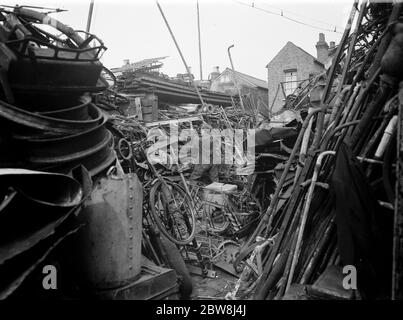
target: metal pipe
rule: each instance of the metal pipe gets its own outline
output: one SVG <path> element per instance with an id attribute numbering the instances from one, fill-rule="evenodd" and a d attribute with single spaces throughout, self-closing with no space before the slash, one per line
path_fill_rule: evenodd
<path id="1" fill-rule="evenodd" d="M 380 85 L 377 91 L 375 99 L 367 106 L 360 120 L 360 122 L 352 134 L 350 140 L 350 144 L 354 147 L 354 151 L 357 152 L 362 141 L 362 137 L 365 136 L 368 130 L 368 125 L 374 115 L 384 106 L 391 90 L 396 81 L 397 80 L 393 78 L 384 74 L 379 77 L 381 78 Z"/>
<path id="2" fill-rule="evenodd" d="M 321 100 L 321 104 L 325 103 L 328 96 L 332 87 L 334 78 L 336 73 L 336 68 L 338 64 L 340 58 L 343 51 L 344 46 L 348 38 L 348 36 L 350 32 L 353 20 L 357 10 L 358 0 L 354 0 L 354 1 L 346 27 L 339 45 L 337 49 L 337 51 L 331 67 L 328 80 L 324 89 L 323 95 Z"/>
<path id="3" fill-rule="evenodd" d="M 163 11 L 158 1 L 156 0 L 156 3 L 158 8 L 170 34 L 179 53 L 188 75 L 193 85 L 202 104 L 203 105 L 205 104 L 198 88 L 195 84 L 189 68 L 182 53 L 174 35 L 167 20 Z"/>
<path id="4" fill-rule="evenodd" d="M 328 155 L 334 155 L 337 153 L 334 151 L 325 151 L 320 154 L 317 158 L 313 175 L 308 193 L 306 198 L 306 202 L 304 208 L 303 215 L 302 213 L 301 223 L 298 234 L 297 241 L 292 262 L 288 280 L 285 293 L 287 293 L 291 284 L 293 277 L 295 269 L 299 256 L 301 247 L 302 239 L 308 214 L 313 196 L 313 193 L 320 169 L 323 158 Z"/>
<path id="5" fill-rule="evenodd" d="M 357 125 L 360 121 L 361 120 L 357 120 L 349 122 L 348 122 L 341 125 L 328 132 L 323 138 L 321 144 L 321 152 L 324 152 L 324 149 L 327 147 L 330 140 L 337 132 L 347 127 L 354 126 L 352 125 Z"/>
<path id="6" fill-rule="evenodd" d="M 231 65 L 233 77 L 233 80 L 238 91 L 239 98 L 242 109 L 245 113 L 245 109 L 243 101 L 241 94 L 241 91 L 239 85 L 238 86 L 237 76 L 235 73 L 235 71 L 231 55 L 230 50 L 230 49 L 234 47 L 234 45 L 232 45 L 228 47 L 228 54 Z"/>
<path id="7" fill-rule="evenodd" d="M 353 33 L 350 41 L 347 55 L 341 78 L 339 82 L 337 90 L 336 89 L 337 95 L 336 93 L 337 99 L 332 112 L 330 120 L 331 122 L 335 119 L 339 106 L 340 108 L 342 97 L 344 96 L 346 89 L 342 89 L 344 84 L 348 69 L 355 46 L 358 34 L 358 31 L 361 25 L 362 20 L 366 11 L 367 0 L 366 0 L 361 3 L 360 11 L 357 22 L 356 21 L 355 29 Z"/>
<path id="8" fill-rule="evenodd" d="M 305 160 L 306 154 L 308 147 L 309 140 L 311 133 L 313 122 L 313 118 L 311 118 L 308 124 L 308 126 L 304 133 L 302 141 L 301 146 L 299 157 L 299 161 L 294 179 L 294 184 L 296 184 L 300 173 L 301 173 L 303 164 Z M 311 107 L 308 109 L 308 113 L 311 112 L 312 108 Z"/>
<path id="9" fill-rule="evenodd" d="M 269 206 L 259 223 L 257 227 L 249 238 L 240 250 L 239 254 L 234 263 L 234 266 L 236 266 L 240 263 L 247 253 L 247 249 L 251 244 L 259 233 L 262 231 L 264 226 L 268 223 L 268 228 L 270 227 L 274 210 L 277 206 L 278 201 L 281 190 L 289 171 L 303 137 L 305 131 L 308 125 L 310 120 L 313 116 L 321 111 L 326 110 L 327 107 L 324 108 L 318 108 L 314 109 L 309 113 L 305 119 L 292 151 L 290 155 L 283 171 L 276 189 Z"/>
<path id="10" fill-rule="evenodd" d="M 201 44 L 201 40 L 200 23 L 200 18 L 199 7 L 199 3 L 197 0 L 197 17 L 198 33 L 198 37 L 199 51 L 199 55 L 200 73 L 200 80 L 203 80 L 202 67 L 202 57 Z"/>
<path id="11" fill-rule="evenodd" d="M 328 106 L 328 102 L 327 99 L 329 95 L 331 89 L 336 75 L 336 67 L 337 67 L 343 51 L 345 43 L 347 42 L 348 36 L 350 33 L 351 27 L 355 14 L 357 10 L 358 0 L 355 0 L 352 7 L 348 21 L 341 40 L 336 53 L 335 57 L 332 62 L 332 65 L 330 69 L 328 80 L 324 89 L 323 95 L 322 95 L 320 103 L 321 107 Z M 322 112 L 321 111 L 318 115 L 316 123 L 316 130 L 313 141 L 312 145 L 317 146 L 321 138 L 324 124 L 326 107 Z"/>
<path id="12" fill-rule="evenodd" d="M 356 6 L 359 1 L 355 0 L 341 41 L 337 50 L 336 56 L 331 67 L 330 73 L 321 101 L 321 107 L 312 112 L 318 113 L 316 133 L 315 134 L 311 149 L 315 150 L 320 141 L 324 123 L 324 114 L 329 106 L 326 102 L 329 93 L 332 86 L 335 74 L 336 68 L 345 44 L 351 29 L 351 25 L 356 12 Z M 309 120 L 312 115 L 308 114 L 308 117 L 305 119 L 304 124 L 296 141 L 292 152 L 283 172 L 272 199 L 268 208 L 254 232 L 243 247 L 234 263 L 236 266 L 243 258 L 244 250 L 262 229 L 262 228 L 267 222 L 269 230 L 273 216 L 272 213 L 278 202 L 278 198 L 292 161 L 296 153 Z"/>
<path id="13" fill-rule="evenodd" d="M 91 0 L 89 8 L 88 16 L 87 21 L 86 31 L 87 33 L 85 36 L 86 40 L 87 39 L 89 35 L 88 34 L 90 31 L 92 19 L 93 10 L 94 4 L 94 0 Z"/>

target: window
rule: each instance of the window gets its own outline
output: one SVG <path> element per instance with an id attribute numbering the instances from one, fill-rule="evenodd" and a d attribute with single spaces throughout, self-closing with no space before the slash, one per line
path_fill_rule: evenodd
<path id="1" fill-rule="evenodd" d="M 285 78 L 284 87 L 285 95 L 287 96 L 293 93 L 296 89 L 298 85 L 297 78 L 297 71 L 295 70 L 288 70 L 290 71 L 285 71 Z"/>

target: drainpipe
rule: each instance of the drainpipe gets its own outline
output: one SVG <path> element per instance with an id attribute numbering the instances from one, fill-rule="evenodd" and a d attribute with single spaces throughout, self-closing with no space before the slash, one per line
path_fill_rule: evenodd
<path id="1" fill-rule="evenodd" d="M 241 94 L 241 91 L 239 85 L 238 87 L 237 76 L 235 73 L 235 71 L 231 55 L 230 50 L 230 49 L 234 47 L 234 45 L 232 45 L 228 47 L 228 54 L 230 61 L 232 70 L 233 80 L 238 92 L 239 97 L 241 106 L 244 113 L 245 111 L 245 109 L 243 101 Z"/>

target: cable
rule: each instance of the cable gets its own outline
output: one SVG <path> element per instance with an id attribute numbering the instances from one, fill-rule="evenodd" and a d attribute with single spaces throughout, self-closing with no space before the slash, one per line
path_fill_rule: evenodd
<path id="1" fill-rule="evenodd" d="M 284 10 L 282 9 L 277 7 L 269 6 L 266 4 L 264 5 L 267 7 L 269 7 L 276 10 L 280 10 L 282 13 L 287 12 L 290 14 L 297 16 L 302 17 L 315 22 L 330 26 L 335 27 L 336 27 L 339 29 L 343 29 L 343 27 L 323 21 L 297 13 L 288 10 Z"/>
<path id="2" fill-rule="evenodd" d="M 264 12 L 270 14 L 279 16 L 299 24 L 303 25 L 320 30 L 337 33 L 341 34 L 343 33 L 336 30 L 337 26 L 335 26 L 334 30 L 326 28 L 315 26 L 305 22 L 288 17 L 284 15 L 284 11 L 282 9 L 282 13 L 280 14 L 276 12 L 270 11 L 269 10 L 257 7 L 256 6 L 253 2 L 252 5 L 247 4 L 236 0 L 232 0 L 232 1 L 242 5 L 256 9 Z"/>

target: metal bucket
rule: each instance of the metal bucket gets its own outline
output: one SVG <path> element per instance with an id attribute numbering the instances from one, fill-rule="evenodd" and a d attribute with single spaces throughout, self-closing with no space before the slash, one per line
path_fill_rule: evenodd
<path id="1" fill-rule="evenodd" d="M 127 285 L 136 280 L 141 271 L 142 210 L 143 195 L 141 184 L 136 174 L 127 174 L 114 175 L 108 174 L 98 180 L 94 185 L 93 191 L 85 206 L 77 218 L 86 225 L 81 228 L 76 239 L 76 270 L 81 283 L 89 289 L 110 289 Z"/>

